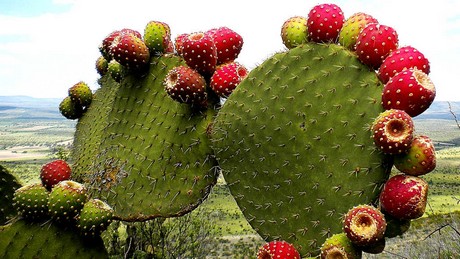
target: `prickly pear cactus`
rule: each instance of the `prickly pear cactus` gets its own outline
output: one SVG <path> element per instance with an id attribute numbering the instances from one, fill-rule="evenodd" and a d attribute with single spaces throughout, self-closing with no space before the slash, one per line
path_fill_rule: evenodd
<path id="1" fill-rule="evenodd" d="M 0 212 L 0 225 L 4 224 L 10 219 L 17 214 L 13 206 L 13 197 L 15 190 L 21 187 L 16 178 L 4 167 L 0 164 L 0 205 L 1 203 Z"/>
<path id="2" fill-rule="evenodd" d="M 158 217 L 178 216 L 188 212 L 200 204 L 209 192 L 211 187 L 216 181 L 217 174 L 215 170 L 216 164 L 209 140 L 206 134 L 208 126 L 215 114 L 214 108 L 201 111 L 193 109 L 189 106 L 175 102 L 169 97 L 164 89 L 163 81 L 167 72 L 176 66 L 183 64 L 182 60 L 172 54 L 152 58 L 147 76 L 129 75 L 119 84 L 105 77 L 89 109 L 78 123 L 75 138 L 75 148 L 72 153 L 74 178 L 85 183 L 94 197 L 105 201 L 113 207 L 115 217 L 127 221 L 140 221 Z"/>
<path id="3" fill-rule="evenodd" d="M 392 162 L 376 148 L 371 138 L 370 125 L 378 114 L 383 111 L 380 101 L 383 86 L 374 72 L 360 62 L 354 54 L 338 45 L 308 43 L 285 52 L 276 54 L 254 69 L 229 98 L 220 111 L 212 128 L 213 146 L 219 163 L 232 194 L 252 227 L 266 240 L 282 239 L 295 244 L 303 256 L 318 256 L 320 246 L 328 236 L 342 231 L 342 216 L 354 205 L 375 202 L 383 184 L 387 180 Z"/>
<path id="4" fill-rule="evenodd" d="M 81 238 L 77 231 L 73 231 L 49 222 L 41 223 L 40 224 L 27 222 L 22 219 L 8 225 L 0 227 L 0 257 L 5 259 L 22 258 L 108 258 L 108 256 L 101 238 L 97 236 L 87 240 Z"/>

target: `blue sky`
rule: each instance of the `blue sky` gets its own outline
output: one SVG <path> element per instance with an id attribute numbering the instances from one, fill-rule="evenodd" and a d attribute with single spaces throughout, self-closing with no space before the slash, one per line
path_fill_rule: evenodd
<path id="1" fill-rule="evenodd" d="M 116 29 L 131 28 L 143 32 L 144 26 L 151 20 L 163 21 L 170 25 L 173 37 L 186 32 L 204 31 L 214 27 L 227 26 L 242 35 L 244 39 L 244 45 L 238 61 L 251 69 L 276 52 L 283 50 L 280 34 L 280 28 L 284 21 L 293 16 L 306 16 L 313 6 L 320 3 L 335 3 L 341 7 L 346 17 L 358 12 L 366 12 L 378 19 L 380 23 L 393 27 L 399 34 L 400 46 L 410 45 L 418 49 L 430 60 L 431 66 L 430 76 L 437 89 L 437 101 L 460 101 L 460 86 L 455 79 L 459 72 L 460 52 L 458 47 L 460 40 L 460 0 L 421 1 L 379 0 L 348 0 L 314 1 L 305 0 L 283 1 L 258 1 L 236 0 L 230 1 L 200 0 L 190 1 L 184 0 L 168 1 L 64 0 L 0 0 L 0 95 L 27 95 L 37 97 L 51 97 L 64 98 L 67 94 L 67 89 L 79 81 L 86 81 L 95 91 L 98 76 L 94 68 L 94 64 L 99 55 L 98 46 L 105 35 Z"/>

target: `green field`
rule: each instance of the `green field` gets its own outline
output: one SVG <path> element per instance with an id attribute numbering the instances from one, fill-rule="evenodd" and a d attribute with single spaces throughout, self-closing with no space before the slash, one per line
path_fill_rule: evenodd
<path id="1" fill-rule="evenodd" d="M 460 130 L 453 121 L 445 120 L 423 120 L 416 123 L 418 133 L 430 136 L 437 144 L 437 168 L 431 173 L 423 177 L 429 184 L 429 203 L 424 217 L 412 222 L 412 228 L 401 238 L 394 238 L 388 242 L 384 253 L 377 256 L 366 256 L 370 258 L 397 258 L 394 254 L 408 258 L 432 258 L 424 257 L 427 250 L 430 256 L 437 252 L 443 258 L 455 258 L 448 255 L 451 251 L 460 253 L 459 242 L 460 236 L 455 231 L 460 229 L 460 144 L 457 144 L 460 138 Z M 70 147 L 76 122 L 63 120 L 17 120 L 13 121 L 1 120 L 0 125 L 0 163 L 14 173 L 20 180 L 22 184 L 39 181 L 39 174 L 41 165 L 56 158 L 59 153 Z M 207 230 L 210 234 L 212 242 L 206 248 L 207 253 L 210 257 L 247 258 L 254 258 L 257 248 L 264 242 L 252 229 L 242 214 L 230 193 L 223 178 L 219 178 L 218 184 L 214 188 L 208 198 L 198 209 L 191 213 L 190 217 L 199 218 L 200 224 L 210 226 Z M 433 252 L 422 244 L 438 247 Z M 122 226 L 117 230 L 126 233 L 126 229 Z M 438 130 L 442 124 L 442 131 Z M 438 229 L 435 234 L 429 235 Z"/>

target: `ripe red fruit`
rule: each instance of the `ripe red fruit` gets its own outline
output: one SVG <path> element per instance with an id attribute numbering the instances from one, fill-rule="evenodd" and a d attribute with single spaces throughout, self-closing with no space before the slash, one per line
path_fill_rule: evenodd
<path id="1" fill-rule="evenodd" d="M 60 159 L 49 162 L 42 166 L 40 174 L 41 181 L 44 186 L 49 190 L 56 184 L 62 181 L 70 179 L 71 173 L 71 169 L 69 165 L 68 165 L 66 161 Z"/>
<path id="2" fill-rule="evenodd" d="M 321 4 L 313 7 L 310 11 L 308 15 L 308 31 L 310 40 L 316 42 L 336 42 L 340 31 L 343 25 L 345 18 L 341 8 L 334 4 Z"/>
<path id="3" fill-rule="evenodd" d="M 150 53 L 148 48 L 142 39 L 131 33 L 122 34 L 118 37 L 114 39 L 112 43 L 111 52 L 114 59 L 129 70 L 141 70 L 146 67 L 150 59 Z"/>
<path id="4" fill-rule="evenodd" d="M 428 76 L 428 75 L 421 71 L 416 69 L 409 69 L 398 73 L 389 80 L 383 89 L 382 100 L 382 104 L 385 109 L 398 109 L 406 111 L 410 116 L 414 117 L 424 112 L 431 104 L 434 100 L 436 94 L 436 90 L 434 85 Z"/>
<path id="5" fill-rule="evenodd" d="M 208 76 L 212 75 L 215 69 L 217 62 L 217 50 L 213 38 L 208 34 L 201 32 L 197 32 L 188 35 L 182 38 L 182 43 L 181 52 L 184 59 L 187 65 L 196 70 L 203 75 Z"/>
<path id="6" fill-rule="evenodd" d="M 243 38 L 239 34 L 232 30 L 226 27 L 218 27 L 220 28 L 211 29 L 205 33 L 209 35 L 213 38 L 215 45 L 217 53 L 217 65 L 229 62 L 235 60 L 238 56 L 241 51 L 243 44 Z"/>
<path id="7" fill-rule="evenodd" d="M 179 102 L 183 103 L 192 104 L 200 106 L 206 106 L 207 100 L 206 83 L 204 77 L 195 70 L 189 67 L 185 66 L 178 66 L 169 71 L 165 78 L 164 83 L 165 89 L 171 98 Z"/>
<path id="8" fill-rule="evenodd" d="M 379 199 L 382 210 L 387 214 L 395 218 L 400 220 L 415 219 L 420 217 L 424 214 L 426 206 L 428 191 L 428 185 L 426 181 L 418 177 L 406 175 L 396 175 L 389 179 L 384 186 Z"/>
<path id="9" fill-rule="evenodd" d="M 210 86 L 215 93 L 219 96 L 224 98 L 228 97 L 239 84 L 247 75 L 249 71 L 245 67 L 240 64 L 236 62 L 230 62 L 217 67 L 216 70 L 212 76 L 210 82 Z"/>
<path id="10" fill-rule="evenodd" d="M 384 60 L 379 69 L 378 74 L 379 78 L 383 83 L 387 83 L 391 77 L 400 72 L 407 69 L 415 68 L 422 71 L 428 75 L 430 71 L 430 65 L 428 60 L 423 54 L 413 47 L 409 46 L 405 46 L 397 49 L 391 52 L 388 57 Z"/>
<path id="11" fill-rule="evenodd" d="M 111 52 L 110 52 L 112 47 L 113 41 L 118 37 L 123 34 L 132 34 L 138 38 L 142 38 L 142 35 L 137 31 L 130 29 L 125 28 L 121 30 L 116 30 L 107 35 L 103 40 L 100 46 L 99 45 L 99 49 L 104 58 L 108 61 L 109 61 L 113 58 Z"/>
<path id="12" fill-rule="evenodd" d="M 257 257 L 259 259 L 273 259 L 277 258 L 290 259 L 299 259 L 301 258 L 299 253 L 293 245 L 285 241 L 272 241 L 268 243 L 267 243 L 258 250 Z"/>
<path id="13" fill-rule="evenodd" d="M 384 215 L 376 208 L 372 206 L 368 205 L 361 205 L 353 208 L 348 211 L 344 218 L 344 231 L 349 239 L 357 246 L 370 246 L 376 244 L 384 238 L 384 234 L 386 229 L 386 221 Z"/>
<path id="14" fill-rule="evenodd" d="M 176 51 L 179 56 L 183 56 L 182 49 L 183 49 L 183 45 L 185 38 L 189 36 L 189 34 L 185 33 L 177 36 L 174 41 L 174 46 Z"/>
<path id="15" fill-rule="evenodd" d="M 414 137 L 410 149 L 405 153 L 394 157 L 394 166 L 400 171 L 406 174 L 414 176 L 418 176 L 426 174 L 430 172 L 435 169 L 436 165 L 436 155 L 434 146 L 430 138 L 422 135 Z"/>
<path id="16" fill-rule="evenodd" d="M 373 137 L 375 145 L 385 153 L 390 154 L 400 154 L 406 152 L 410 147 L 413 137 L 414 126 L 412 118 L 405 112 L 401 110 L 391 109 L 381 113 L 374 121 L 372 127 Z"/>
<path id="17" fill-rule="evenodd" d="M 390 53 L 392 51 L 396 49 L 398 45 L 398 36 L 396 32 L 393 28 L 388 26 L 375 23 L 370 23 L 359 33 L 355 47 L 357 55 L 361 62 L 375 69 L 379 68 L 383 61 Z"/>

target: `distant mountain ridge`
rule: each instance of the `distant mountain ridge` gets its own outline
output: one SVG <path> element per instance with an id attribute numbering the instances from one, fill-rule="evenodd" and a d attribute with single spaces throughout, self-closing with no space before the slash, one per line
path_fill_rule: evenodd
<path id="1" fill-rule="evenodd" d="M 62 99 L 56 98 L 37 98 L 26 96 L 0 96 L 0 119 L 5 120 L 12 120 L 16 119 L 25 120 L 65 120 L 65 118 L 60 114 L 59 109 L 59 105 Z"/>
<path id="2" fill-rule="evenodd" d="M 0 96 L 0 118 L 8 115 L 8 111 L 15 113 L 17 113 L 22 110 L 21 114 L 29 118 L 36 114 L 40 117 L 46 116 L 44 117 L 57 118 L 55 117 L 63 118 L 58 109 L 60 102 L 63 100 L 59 98 L 37 98 L 26 96 Z M 439 119 L 452 120 L 453 116 L 449 109 L 449 102 L 445 101 L 435 101 L 430 107 L 429 109 L 419 116 L 415 117 L 416 120 L 423 119 Z M 460 102 L 450 102 L 451 108 L 460 120 Z M 31 114 L 27 112 L 33 112 Z"/>
<path id="3" fill-rule="evenodd" d="M 48 108 L 53 107 L 58 107 L 60 102 L 62 101 L 62 99 L 56 98 L 38 98 L 26 96 L 0 96 L 0 107 L 5 106 L 9 106 L 25 108 L 31 108 L 44 107 Z"/>

